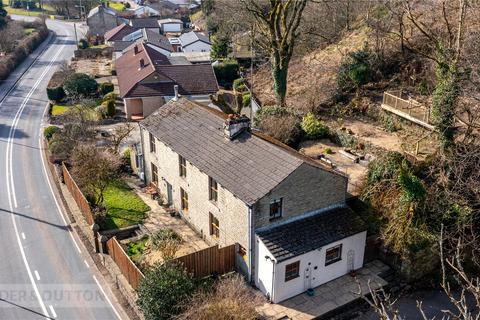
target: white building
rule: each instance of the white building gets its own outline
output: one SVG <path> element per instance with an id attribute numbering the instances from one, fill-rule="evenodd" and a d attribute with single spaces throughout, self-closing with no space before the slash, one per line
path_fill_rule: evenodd
<path id="1" fill-rule="evenodd" d="M 183 30 L 183 23 L 181 20 L 168 18 L 169 19 L 162 19 L 158 20 L 158 23 L 162 32 L 165 34 L 166 33 L 181 33 Z"/>
<path id="2" fill-rule="evenodd" d="M 192 31 L 181 35 L 179 38 L 183 52 L 211 52 L 211 43 L 208 36 L 204 35 L 200 33 Z"/>

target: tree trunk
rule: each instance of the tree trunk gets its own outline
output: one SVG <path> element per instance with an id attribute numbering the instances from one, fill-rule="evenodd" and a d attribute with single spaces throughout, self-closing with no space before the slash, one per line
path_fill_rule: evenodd
<path id="1" fill-rule="evenodd" d="M 273 63 L 272 66 L 272 75 L 274 83 L 274 91 L 276 99 L 276 105 L 285 107 L 286 105 L 287 78 L 288 72 L 288 68 L 282 67 L 277 63 Z"/>

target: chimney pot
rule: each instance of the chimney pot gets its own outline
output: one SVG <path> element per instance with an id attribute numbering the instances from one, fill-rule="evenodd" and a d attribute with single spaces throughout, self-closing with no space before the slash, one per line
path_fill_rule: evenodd
<path id="1" fill-rule="evenodd" d="M 179 89 L 178 85 L 174 85 L 174 96 L 173 100 L 176 101 L 178 101 L 179 97 L 178 89 Z"/>
<path id="2" fill-rule="evenodd" d="M 224 124 L 224 136 L 230 140 L 234 140 L 235 137 L 246 131 L 250 131 L 251 127 L 251 122 L 249 118 L 243 115 L 229 115 Z"/>
<path id="3" fill-rule="evenodd" d="M 145 66 L 145 62 L 143 58 L 141 59 L 140 60 L 140 69 L 144 68 Z"/>
<path id="4" fill-rule="evenodd" d="M 134 55 L 138 54 L 139 53 L 139 49 L 137 45 L 135 45 L 134 48 Z"/>

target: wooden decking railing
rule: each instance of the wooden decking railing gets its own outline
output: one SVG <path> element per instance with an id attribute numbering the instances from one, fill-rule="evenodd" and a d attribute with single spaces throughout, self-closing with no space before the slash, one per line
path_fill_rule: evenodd
<path id="1" fill-rule="evenodd" d="M 395 114 L 401 117 L 413 122 L 426 128 L 430 130 L 434 130 L 434 127 L 431 121 L 430 112 L 430 108 L 427 107 L 412 99 L 408 98 L 408 100 L 402 98 L 402 91 L 390 91 L 383 94 L 382 109 Z"/>

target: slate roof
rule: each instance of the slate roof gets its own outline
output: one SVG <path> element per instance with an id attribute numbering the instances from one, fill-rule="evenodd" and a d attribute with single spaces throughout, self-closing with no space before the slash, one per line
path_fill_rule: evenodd
<path id="1" fill-rule="evenodd" d="M 182 98 L 177 101 L 168 102 L 140 123 L 141 126 L 150 132 L 158 139 L 182 156 L 194 166 L 215 180 L 222 186 L 248 205 L 252 205 L 264 196 L 293 172 L 302 165 L 307 164 L 315 166 L 320 170 L 326 170 L 320 165 L 279 142 L 274 143 L 255 133 L 244 132 L 232 141 L 224 137 L 223 126 L 227 115 L 221 112 Z"/>
<path id="2" fill-rule="evenodd" d="M 197 64 L 193 65 L 185 60 L 185 64 L 179 64 L 178 58 L 171 62 L 168 57 L 150 47 L 150 46 L 142 41 L 138 41 L 126 49 L 124 54 L 116 60 L 117 75 L 120 93 L 120 97 L 173 96 L 174 94 L 173 88 L 176 83 L 179 87 L 179 92 L 183 95 L 204 95 L 214 93 L 218 91 L 218 86 L 214 72 L 211 64 Z M 155 72 L 163 81 L 151 82 L 146 83 L 141 81 Z M 140 70 L 140 59 L 144 60 L 145 66 Z M 135 44 L 138 47 L 139 51 L 135 56 L 134 51 Z"/>
<path id="3" fill-rule="evenodd" d="M 347 207 L 339 207 L 304 218 L 269 229 L 255 232 L 273 256 L 280 262 L 320 248 L 331 243 L 362 232 L 367 229 L 365 224 L 356 213 Z"/>
<path id="4" fill-rule="evenodd" d="M 179 38 L 181 43 L 183 47 L 187 46 L 195 42 L 200 41 L 205 42 L 203 43 L 211 44 L 211 43 L 208 37 L 200 33 L 191 31 L 191 32 L 186 33 L 182 34 Z"/>
<path id="5" fill-rule="evenodd" d="M 127 24 L 123 23 L 105 33 L 105 41 L 120 41 L 126 36 L 138 30 L 138 28 L 135 28 Z"/>
<path id="6" fill-rule="evenodd" d="M 160 28 L 157 18 L 134 18 L 130 20 L 130 22 L 131 26 L 135 28 Z"/>

